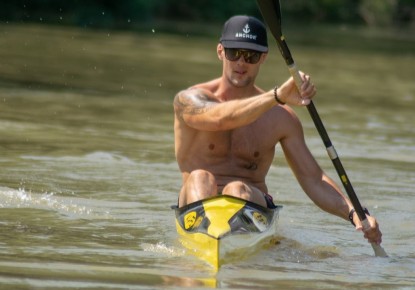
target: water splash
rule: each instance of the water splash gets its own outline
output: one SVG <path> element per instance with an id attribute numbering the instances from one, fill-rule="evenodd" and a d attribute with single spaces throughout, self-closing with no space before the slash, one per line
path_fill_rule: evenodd
<path id="1" fill-rule="evenodd" d="M 16 189 L 12 189 L 4 187 L 0 187 L 0 208 L 33 208 L 50 210 L 54 210 L 66 216 L 79 218 L 82 217 L 90 217 L 99 215 L 101 214 L 95 212 L 91 207 L 83 204 L 82 199 L 73 197 L 67 197 L 57 196 L 54 192 L 40 194 L 27 191 L 23 188 Z M 104 214 L 108 216 L 108 213 Z"/>
<path id="2" fill-rule="evenodd" d="M 141 247 L 144 251 L 149 252 L 161 254 L 165 254 L 171 257 L 176 257 L 185 255 L 185 251 L 186 250 L 171 246 L 167 246 L 167 245 L 161 242 L 160 242 L 156 244 L 145 243 L 141 244 Z"/>

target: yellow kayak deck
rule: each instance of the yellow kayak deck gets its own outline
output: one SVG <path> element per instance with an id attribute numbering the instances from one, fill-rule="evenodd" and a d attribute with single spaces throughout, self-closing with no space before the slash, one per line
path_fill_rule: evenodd
<path id="1" fill-rule="evenodd" d="M 230 196 L 224 195 L 220 195 L 193 203 L 180 208 L 173 206 L 176 216 L 176 226 L 180 241 L 190 254 L 196 256 L 211 265 L 214 269 L 218 270 L 227 256 L 237 257 L 255 251 L 258 244 L 265 239 L 275 234 L 279 211 L 283 206 L 277 206 L 274 208 L 266 208 L 245 200 Z"/>

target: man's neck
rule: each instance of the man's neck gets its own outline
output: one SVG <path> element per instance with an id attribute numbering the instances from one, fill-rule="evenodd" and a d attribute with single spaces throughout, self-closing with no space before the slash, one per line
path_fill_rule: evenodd
<path id="1" fill-rule="evenodd" d="M 237 99 L 241 99 L 253 96 L 257 94 L 258 90 L 254 84 L 242 87 L 240 87 L 236 86 L 228 81 L 222 77 L 219 83 L 219 85 L 215 94 L 218 98 L 219 100 L 224 101 L 228 101 Z"/>

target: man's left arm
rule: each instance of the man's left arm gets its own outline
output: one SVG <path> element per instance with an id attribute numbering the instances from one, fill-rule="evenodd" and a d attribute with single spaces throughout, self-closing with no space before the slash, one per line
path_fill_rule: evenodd
<path id="1" fill-rule="evenodd" d="M 286 122 L 287 127 L 286 136 L 281 140 L 281 144 L 288 163 L 301 186 L 304 191 L 315 204 L 325 211 L 349 221 L 349 213 L 353 206 L 350 201 L 341 191 L 335 182 L 325 174 L 312 155 L 305 142 L 301 124 L 297 117 L 292 113 L 290 122 Z M 370 229 L 365 229 L 365 237 L 371 242 L 380 243 L 382 234 L 379 229 L 376 219 L 372 217 L 368 216 L 368 220 L 371 226 Z M 356 225 L 356 229 L 362 229 L 362 226 L 356 214 L 352 217 Z"/>

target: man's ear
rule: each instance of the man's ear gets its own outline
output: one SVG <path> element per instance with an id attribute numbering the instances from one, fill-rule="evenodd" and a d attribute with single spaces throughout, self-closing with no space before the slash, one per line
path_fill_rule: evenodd
<path id="1" fill-rule="evenodd" d="M 261 58 L 261 64 L 264 63 L 268 55 L 268 53 L 262 53 Z"/>
<path id="2" fill-rule="evenodd" d="M 220 43 L 218 43 L 217 48 L 217 54 L 218 58 L 222 61 L 223 60 L 223 56 L 224 48 L 222 44 Z"/>

